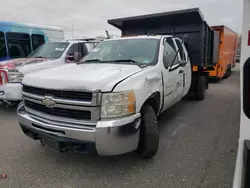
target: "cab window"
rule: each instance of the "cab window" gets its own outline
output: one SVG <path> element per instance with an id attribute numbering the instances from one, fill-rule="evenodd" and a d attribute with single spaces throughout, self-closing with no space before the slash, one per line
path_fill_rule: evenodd
<path id="1" fill-rule="evenodd" d="M 29 55 L 31 51 L 30 35 L 29 34 L 21 33 L 8 32 L 6 36 L 7 36 L 7 41 L 8 45 L 9 55 L 12 59 L 13 58 L 25 57 Z"/>
<path id="2" fill-rule="evenodd" d="M 2 32 L 0 32 L 0 58 L 4 58 L 7 57 L 6 45 L 5 42 L 4 33 Z"/>

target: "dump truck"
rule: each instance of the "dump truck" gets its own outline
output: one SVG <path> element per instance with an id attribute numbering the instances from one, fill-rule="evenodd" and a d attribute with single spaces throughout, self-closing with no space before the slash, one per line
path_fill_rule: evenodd
<path id="1" fill-rule="evenodd" d="M 227 27 L 222 25 L 218 26 L 212 26 L 211 28 L 217 32 L 219 33 L 220 39 L 219 54 L 220 52 L 218 63 L 214 66 L 214 70 L 209 70 L 209 76 L 210 78 L 215 80 L 219 80 L 223 78 L 229 78 L 231 74 L 232 68 L 234 68 L 236 64 L 236 58 L 237 46 L 238 34 Z"/>
<path id="2" fill-rule="evenodd" d="M 106 40 L 101 42 L 93 49 L 79 62 L 75 64 L 70 64 L 25 75 L 22 82 L 23 86 L 23 101 L 18 107 L 17 111 L 19 124 L 25 134 L 35 140 L 40 140 L 42 144 L 53 143 L 54 147 L 60 151 L 74 150 L 72 151 L 96 153 L 102 156 L 118 155 L 134 151 L 144 158 L 154 157 L 157 152 L 159 144 L 159 132 L 157 116 L 189 94 L 194 96 L 198 100 L 205 100 L 208 84 L 208 65 L 213 65 L 218 57 L 218 53 L 215 49 L 219 49 L 213 39 L 219 39 L 216 32 L 211 29 L 204 20 L 198 8 L 178 11 L 111 20 L 107 22 L 121 30 L 123 37 Z M 129 37 L 125 35 L 134 35 Z"/>

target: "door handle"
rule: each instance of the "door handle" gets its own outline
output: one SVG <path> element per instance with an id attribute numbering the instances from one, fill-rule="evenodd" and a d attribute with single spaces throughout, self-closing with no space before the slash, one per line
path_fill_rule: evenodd
<path id="1" fill-rule="evenodd" d="M 180 74 L 184 73 L 184 71 L 182 70 L 180 70 L 179 73 Z"/>

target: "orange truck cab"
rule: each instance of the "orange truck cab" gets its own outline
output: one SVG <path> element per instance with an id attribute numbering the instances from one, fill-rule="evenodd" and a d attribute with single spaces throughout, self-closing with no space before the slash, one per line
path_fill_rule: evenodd
<path id="1" fill-rule="evenodd" d="M 231 71 L 234 66 L 235 68 L 236 58 L 237 44 L 238 38 L 238 34 L 233 31 L 225 26 L 221 25 L 222 26 L 213 26 L 212 29 L 218 32 L 220 36 L 220 45 L 219 50 L 220 48 L 220 53 L 218 63 L 214 66 L 214 70 L 209 70 L 209 77 L 216 80 L 219 80 L 223 78 L 227 78 L 231 75 Z"/>

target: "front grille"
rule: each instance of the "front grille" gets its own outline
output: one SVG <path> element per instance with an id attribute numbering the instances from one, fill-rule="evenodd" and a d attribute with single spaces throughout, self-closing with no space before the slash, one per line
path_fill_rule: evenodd
<path id="1" fill-rule="evenodd" d="M 69 109 L 54 107 L 56 108 L 49 108 L 41 104 L 40 104 L 25 100 L 24 103 L 26 107 L 36 111 L 44 113 L 50 115 L 54 115 L 60 117 L 67 118 L 71 118 L 79 120 L 91 120 L 91 112 L 89 111 Z"/>
<path id="2" fill-rule="evenodd" d="M 23 85 L 23 91 L 27 93 L 34 94 L 42 96 L 48 96 L 65 99 L 72 100 L 85 101 L 90 102 L 92 99 L 92 93 L 90 92 L 72 91 L 67 91 L 57 90 L 47 89 L 32 87 Z"/>

